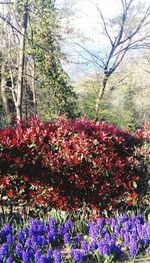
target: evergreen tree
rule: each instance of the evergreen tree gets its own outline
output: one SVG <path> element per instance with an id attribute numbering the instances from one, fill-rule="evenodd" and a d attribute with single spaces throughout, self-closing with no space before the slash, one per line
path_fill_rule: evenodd
<path id="1" fill-rule="evenodd" d="M 29 42 L 29 57 L 31 56 L 34 64 L 34 68 L 35 72 L 33 74 L 36 79 L 36 87 L 37 107 L 39 115 L 43 118 L 53 118 L 58 116 L 62 114 L 65 114 L 72 118 L 77 116 L 76 103 L 77 98 L 75 93 L 69 82 L 69 78 L 62 68 L 61 61 L 63 57 L 60 47 L 60 41 L 58 19 L 58 14 L 55 8 L 54 2 L 46 0 L 45 1 L 37 0 L 32 2 L 31 8 L 30 19 L 30 38 L 32 38 L 32 42 Z"/>
<path id="2" fill-rule="evenodd" d="M 127 86 L 125 91 L 124 98 L 123 116 L 123 120 L 122 123 L 123 127 L 127 129 L 132 131 L 136 130 L 137 126 L 138 126 L 137 119 L 137 114 L 134 101 L 134 89 L 133 84 L 129 84 L 131 85 Z"/>

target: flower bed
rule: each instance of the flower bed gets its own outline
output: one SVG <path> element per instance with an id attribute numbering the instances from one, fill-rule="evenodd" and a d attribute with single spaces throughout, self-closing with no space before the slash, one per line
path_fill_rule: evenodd
<path id="1" fill-rule="evenodd" d="M 117 259 L 123 258 L 127 260 L 131 259 L 133 260 L 138 255 L 149 255 L 150 251 L 150 223 L 145 221 L 141 214 L 129 216 L 127 214 L 123 214 L 116 217 L 97 218 L 97 220 L 85 220 L 82 223 L 82 230 L 76 221 L 62 219 L 58 222 L 53 218 L 51 218 L 46 221 L 37 219 L 31 220 L 29 224 L 26 223 L 24 226 L 6 224 L 1 227 L 0 234 L 0 240 L 1 244 L 0 249 L 0 262 L 13 263 L 21 262 L 30 263 L 46 263 L 75 262 L 73 263 L 82 262 L 116 262 Z"/>

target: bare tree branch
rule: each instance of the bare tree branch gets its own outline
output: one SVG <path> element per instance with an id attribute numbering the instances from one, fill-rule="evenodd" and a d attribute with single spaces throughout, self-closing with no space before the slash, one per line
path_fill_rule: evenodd
<path id="1" fill-rule="evenodd" d="M 97 4 L 97 9 L 101 19 L 103 23 L 104 29 L 105 32 L 112 46 L 113 46 L 113 40 L 111 38 L 107 28 L 106 21 L 103 15 L 101 10 L 100 9 L 98 5 Z"/>

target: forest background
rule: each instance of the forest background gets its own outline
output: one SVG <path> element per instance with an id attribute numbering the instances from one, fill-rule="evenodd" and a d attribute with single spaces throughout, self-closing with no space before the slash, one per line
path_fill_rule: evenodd
<path id="1" fill-rule="evenodd" d="M 99 1 L 43 0 L 3 1 L 0 4 L 0 85 L 1 89 L 0 98 L 0 126 L 11 125 L 14 116 L 20 119 L 36 116 L 43 120 L 52 120 L 65 113 L 70 119 L 79 117 L 114 123 L 118 126 L 126 129 L 133 130 L 150 122 L 150 98 L 149 94 L 150 84 L 150 7 L 147 1 L 128 0 L 106 1 Z"/>

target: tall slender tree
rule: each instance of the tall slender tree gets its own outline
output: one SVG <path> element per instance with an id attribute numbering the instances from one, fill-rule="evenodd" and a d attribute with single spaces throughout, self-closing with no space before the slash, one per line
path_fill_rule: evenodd
<path id="1" fill-rule="evenodd" d="M 7 62 L 9 78 L 11 83 L 10 88 L 16 111 L 16 115 L 19 120 L 26 116 L 31 117 L 34 113 L 44 118 L 56 117 L 64 113 L 71 117 L 76 116 L 76 96 L 69 82 L 69 78 L 64 71 L 61 63 L 63 58 L 60 46 L 60 36 L 59 34 L 60 30 L 58 20 L 58 13 L 55 7 L 55 1 L 45 0 L 26 0 L 22 1 L 16 0 L 11 9 L 9 19 L 7 13 L 2 16 L 0 12 L 0 17 L 7 25 L 10 31 L 10 35 L 8 37 L 9 46 Z"/>

